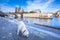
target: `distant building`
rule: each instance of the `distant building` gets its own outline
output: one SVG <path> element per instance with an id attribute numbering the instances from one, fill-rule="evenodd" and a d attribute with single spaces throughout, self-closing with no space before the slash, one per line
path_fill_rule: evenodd
<path id="1" fill-rule="evenodd" d="M 60 10 L 59 11 L 58 9 L 57 14 L 60 18 Z"/>
<path id="2" fill-rule="evenodd" d="M 35 18 L 53 18 L 53 14 L 51 13 L 29 13 L 25 14 L 24 12 L 23 17 Z"/>
<path id="3" fill-rule="evenodd" d="M 15 9 L 15 13 L 16 13 L 20 14 L 24 12 L 24 10 L 20 7 L 16 7 Z"/>
<path id="4" fill-rule="evenodd" d="M 37 9 L 30 12 L 31 13 L 41 13 L 41 10 L 39 9 Z"/>
<path id="5" fill-rule="evenodd" d="M 17 16 L 21 16 L 19 18 L 21 17 L 22 19 L 23 17 L 24 10 L 20 7 L 16 7 L 15 9 L 15 13 Z"/>
<path id="6" fill-rule="evenodd" d="M 15 13 L 18 13 L 18 8 L 16 6 L 15 11 Z"/>
<path id="7" fill-rule="evenodd" d="M 57 11 L 58 15 L 60 15 L 60 10 Z"/>
<path id="8" fill-rule="evenodd" d="M 30 12 L 25 13 L 27 12 L 24 13 L 24 11 L 21 7 L 17 8 L 16 6 L 15 10 L 15 14 L 10 14 L 8 15 L 13 17 L 15 15 L 16 17 L 16 14 L 18 18 L 28 17 L 29 18 L 53 18 L 53 14 L 51 13 L 41 13 L 41 10 L 37 9 L 38 10 L 34 10 Z"/>

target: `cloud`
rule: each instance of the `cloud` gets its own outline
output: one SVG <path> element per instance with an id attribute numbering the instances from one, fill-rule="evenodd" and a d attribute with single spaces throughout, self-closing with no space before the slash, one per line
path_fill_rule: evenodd
<path id="1" fill-rule="evenodd" d="M 1 10 L 4 12 L 14 12 L 15 8 L 2 4 L 0 4 Z"/>
<path id="2" fill-rule="evenodd" d="M 48 0 L 42 7 L 42 9 L 44 9 L 48 7 L 54 0 Z"/>
<path id="3" fill-rule="evenodd" d="M 43 0 L 45 1 L 41 0 L 32 0 L 34 1 L 28 0 L 26 3 L 28 4 L 26 6 L 22 6 L 20 7 L 24 8 L 25 11 L 31 11 L 37 9 L 39 9 L 43 12 L 47 11 L 51 11 L 53 9 L 48 7 L 51 6 L 52 2 L 54 2 L 54 0 Z M 0 4 L 1 8 L 2 11 L 5 12 L 14 12 L 15 11 L 15 7 L 11 7 L 7 5 L 6 4 L 5 2 L 4 4 Z M 19 5 L 15 5 L 18 7 L 19 7 Z M 10 0 L 7 0 L 8 3 Z"/>
<path id="4" fill-rule="evenodd" d="M 40 8 L 39 9 L 41 8 L 41 4 L 38 3 L 41 1 L 36 0 L 35 1 L 31 2 L 33 1 L 27 1 L 28 6 L 27 4 L 26 9 L 29 11 L 36 9 Z"/>
<path id="5" fill-rule="evenodd" d="M 42 0 L 36 0 L 32 1 L 27 1 L 27 4 L 29 4 L 25 7 L 26 11 L 31 11 L 32 10 L 39 9 L 43 11 L 46 11 L 49 9 L 50 4 L 55 1 L 53 0 L 44 0 L 47 2 L 43 2 Z M 46 10 L 46 9 L 47 9 L 47 10 Z"/>

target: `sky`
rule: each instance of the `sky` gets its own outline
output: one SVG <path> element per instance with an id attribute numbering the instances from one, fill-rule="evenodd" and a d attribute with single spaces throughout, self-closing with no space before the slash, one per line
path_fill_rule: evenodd
<path id="1" fill-rule="evenodd" d="M 15 11 L 15 7 L 19 7 L 19 6 L 23 8 L 24 10 L 25 11 L 29 12 L 30 11 L 38 9 L 42 10 L 40 11 L 43 12 L 54 12 L 60 9 L 60 0 L 0 0 L 0 10 L 2 10 L 4 12 L 14 12 Z"/>

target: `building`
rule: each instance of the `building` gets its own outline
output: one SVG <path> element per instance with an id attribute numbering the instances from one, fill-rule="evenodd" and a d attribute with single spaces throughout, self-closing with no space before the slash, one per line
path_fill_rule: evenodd
<path id="1" fill-rule="evenodd" d="M 35 9 L 37 10 L 30 11 L 30 13 L 41 13 L 41 10 L 39 9 Z"/>
<path id="2" fill-rule="evenodd" d="M 51 13 L 26 13 L 28 14 L 24 13 L 23 16 L 24 17 L 35 18 L 53 18 L 53 14 Z"/>
<path id="3" fill-rule="evenodd" d="M 59 16 L 60 18 L 60 10 L 58 10 L 57 13 Z"/>
<path id="4" fill-rule="evenodd" d="M 15 15 L 16 17 L 16 14 L 18 18 L 24 18 L 22 17 L 26 18 L 24 17 L 33 18 L 53 18 L 53 14 L 51 13 L 41 13 L 41 10 L 34 10 L 31 12 L 26 12 L 28 13 L 25 12 L 24 14 L 24 10 L 21 8 L 15 8 L 15 13 L 13 14 L 9 14 L 9 16 L 12 15 L 12 16 Z"/>
<path id="5" fill-rule="evenodd" d="M 16 7 L 15 9 L 15 13 L 17 16 L 21 16 L 19 18 L 21 17 L 22 19 L 23 17 L 24 10 L 20 7 Z"/>
<path id="6" fill-rule="evenodd" d="M 53 18 L 53 14 L 49 12 L 45 13 L 47 12 L 41 13 L 41 10 L 37 9 L 32 11 L 31 11 L 28 13 L 24 13 L 23 16 L 24 17 L 36 18 Z"/>

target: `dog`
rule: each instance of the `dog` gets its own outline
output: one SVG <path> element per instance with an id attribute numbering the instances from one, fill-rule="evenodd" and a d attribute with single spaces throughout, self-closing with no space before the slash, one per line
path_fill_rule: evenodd
<path id="1" fill-rule="evenodd" d="M 21 31 L 23 35 L 23 36 L 28 37 L 29 36 L 29 32 L 27 28 L 26 27 L 26 26 L 23 21 L 20 21 L 16 20 L 16 21 L 18 25 L 18 29 L 17 34 L 18 36 L 20 31 Z"/>

